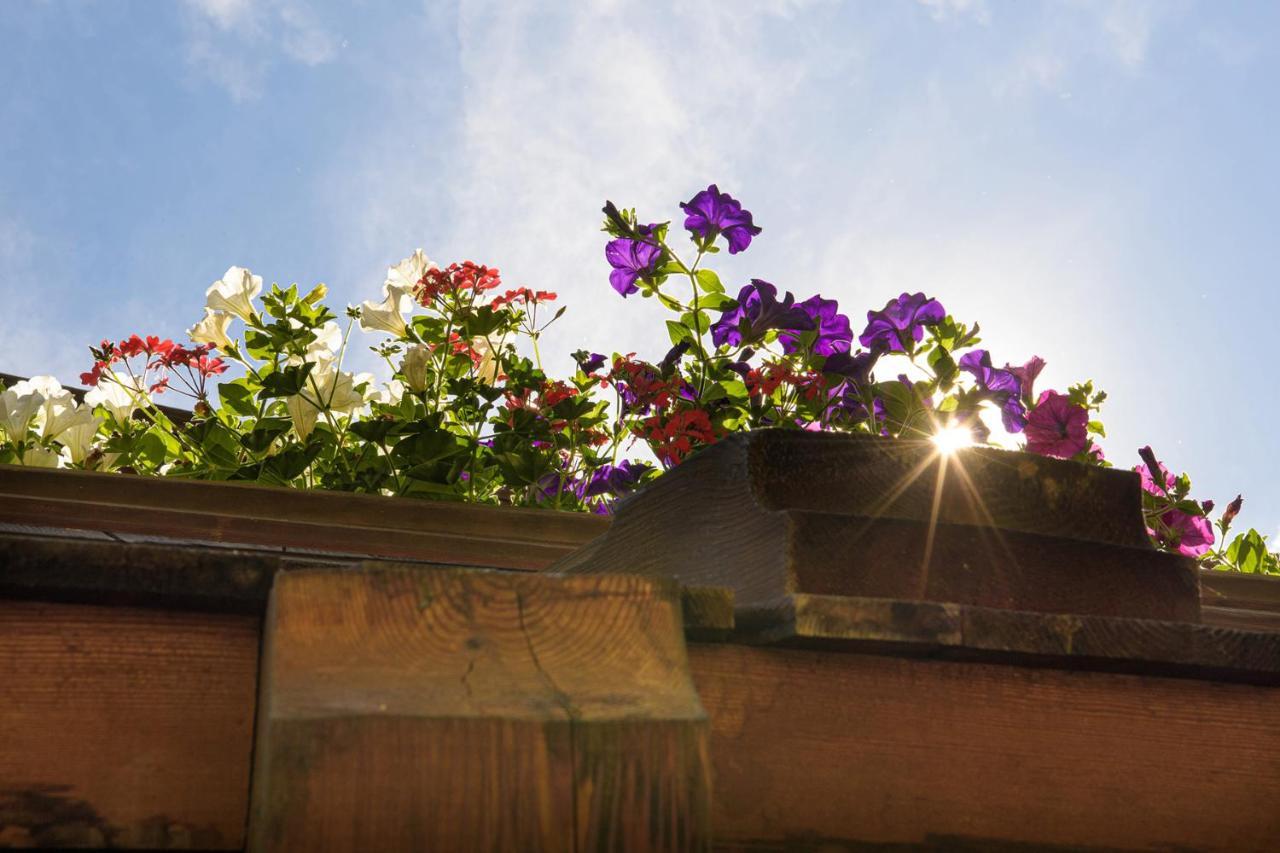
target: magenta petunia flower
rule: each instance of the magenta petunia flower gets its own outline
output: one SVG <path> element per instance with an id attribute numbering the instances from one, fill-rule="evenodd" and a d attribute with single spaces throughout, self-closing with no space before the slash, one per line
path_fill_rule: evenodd
<path id="1" fill-rule="evenodd" d="M 720 192 L 715 184 L 698 193 L 688 202 L 683 202 L 679 205 L 686 214 L 684 227 L 707 244 L 718 235 L 723 234 L 729 242 L 729 254 L 735 254 L 744 250 L 750 245 L 753 237 L 761 233 L 762 229 L 753 223 L 751 213 L 743 209 L 742 204 L 726 193 Z"/>
<path id="2" fill-rule="evenodd" d="M 621 295 L 625 297 L 640 290 L 635 283 L 638 278 L 651 276 L 654 272 L 662 250 L 659 246 L 646 242 L 624 238 L 618 238 L 607 243 L 605 249 L 605 257 L 613 268 L 610 274 L 610 285 Z"/>
<path id="3" fill-rule="evenodd" d="M 867 313 L 868 324 L 859 339 L 862 346 L 875 350 L 898 352 L 907 350 L 912 343 L 922 340 L 924 326 L 937 324 L 945 319 L 946 313 L 940 303 L 922 293 L 911 294 L 903 293 L 898 298 L 890 300 L 881 311 Z"/>
<path id="4" fill-rule="evenodd" d="M 1181 555 L 1198 558 L 1206 553 L 1214 544 L 1215 538 L 1211 523 L 1208 518 L 1172 509 L 1159 516 L 1167 529 L 1158 533 L 1148 529 L 1148 533 L 1157 538 L 1166 546 L 1174 548 Z"/>
<path id="5" fill-rule="evenodd" d="M 1025 365 L 1015 366 L 1006 364 L 1005 369 L 1018 379 L 1021 390 L 1020 396 L 1025 404 L 1030 406 L 1035 399 L 1034 392 L 1034 383 L 1046 364 L 1045 360 L 1037 356 L 1033 356 Z"/>
<path id="6" fill-rule="evenodd" d="M 1051 390 L 1047 390 L 1041 394 L 1035 407 L 1027 418 L 1025 433 L 1027 440 L 1026 449 L 1031 452 L 1053 457 L 1068 458 L 1088 449 L 1091 444 L 1087 435 L 1087 412 L 1083 407 L 1073 404 L 1067 396 Z"/>

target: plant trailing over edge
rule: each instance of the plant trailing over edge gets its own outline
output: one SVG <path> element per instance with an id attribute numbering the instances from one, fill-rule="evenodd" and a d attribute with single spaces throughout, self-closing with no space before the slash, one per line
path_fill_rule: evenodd
<path id="1" fill-rule="evenodd" d="M 658 361 L 578 351 L 574 376 L 554 379 L 542 370 L 538 339 L 565 311 L 550 311 L 557 294 L 525 288 L 503 289 L 499 270 L 466 261 L 439 268 L 419 250 L 389 270 L 380 299 L 347 309 L 345 330 L 326 304 L 323 283 L 301 295 L 296 285 L 262 292 L 262 278 L 235 266 L 207 289 L 205 317 L 189 330 L 190 345 L 139 335 L 93 347 L 93 367 L 80 378 L 91 387 L 82 404 L 50 377 L 35 377 L 0 392 L 0 462 L 605 512 L 613 501 L 731 432 L 765 427 L 861 433 L 959 444 L 1021 441 L 1025 451 L 1109 466 L 1095 440 L 1105 432 L 1096 414 L 1107 396 L 1089 382 L 1035 392 L 1044 359 L 998 366 L 980 345 L 979 327 L 958 321 L 924 293 L 903 293 L 871 312 L 856 339 L 849 316 L 820 294 L 801 300 L 757 278 L 729 293 L 707 261 L 724 247 L 733 255 L 746 250 L 762 230 L 739 202 L 713 184 L 680 205 L 691 246 L 681 254 L 670 240 L 671 222 L 641 222 L 633 211 L 605 204 L 609 282 L 618 295 L 655 298 L 673 314 L 666 324 L 672 348 Z M 1238 571 L 1280 574 L 1280 562 L 1255 529 L 1226 540 L 1242 500 L 1237 496 L 1212 524 L 1213 502 L 1192 499 L 1187 475 L 1174 477 L 1147 447 L 1140 450 L 1145 519 L 1156 546 Z M 384 338 L 372 348 L 392 374 L 386 382 L 342 369 L 355 324 Z M 193 417 L 177 425 L 153 401 L 168 390 L 193 399 Z M 656 463 L 626 456 L 640 445 Z"/>

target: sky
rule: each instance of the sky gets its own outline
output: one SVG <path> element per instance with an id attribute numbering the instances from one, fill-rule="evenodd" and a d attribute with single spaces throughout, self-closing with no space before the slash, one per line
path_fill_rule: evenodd
<path id="1" fill-rule="evenodd" d="M 178 338 L 201 316 L 205 289 L 231 265 L 247 266 L 269 282 L 328 283 L 332 307 L 378 297 L 386 269 L 421 246 L 438 263 L 469 259 L 501 268 L 505 283 L 557 291 L 569 310 L 541 346 L 552 370 L 569 371 L 571 350 L 636 352 L 657 360 L 668 347 L 660 306 L 610 290 L 599 209 L 606 197 L 652 221 L 679 220 L 678 203 L 713 182 L 743 201 L 764 231 L 744 254 L 716 258 L 729 290 L 757 276 L 804 297 L 834 297 L 855 320 L 903 291 L 926 291 L 959 319 L 980 322 L 995 363 L 1048 360 L 1039 388 L 1090 379 L 1107 391 L 1105 452 L 1118 465 L 1131 466 L 1144 443 L 1195 482 L 1194 495 L 1222 503 L 1244 492 L 1243 522 L 1274 536 L 1280 529 L 1280 478 L 1275 477 L 1273 422 L 1280 410 L 1274 366 L 1280 211 L 1280 4 L 1142 0 L 819 2 L 383 2 L 283 0 L 193 0 L 169 2 L 0 2 L 0 373 L 53 374 L 69 385 L 89 366 L 88 344 L 137 332 Z"/>

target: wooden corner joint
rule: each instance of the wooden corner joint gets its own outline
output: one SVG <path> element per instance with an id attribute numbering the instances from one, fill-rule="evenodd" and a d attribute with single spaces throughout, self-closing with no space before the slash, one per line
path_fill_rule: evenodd
<path id="1" fill-rule="evenodd" d="M 282 572 L 272 592 L 264 634 L 249 850 L 574 849 L 688 850 L 708 846 L 710 798 L 707 720 L 690 675 L 684 639 L 681 592 L 673 582 L 630 576 L 553 577 L 465 570 L 385 568 L 361 572 L 322 570 Z"/>

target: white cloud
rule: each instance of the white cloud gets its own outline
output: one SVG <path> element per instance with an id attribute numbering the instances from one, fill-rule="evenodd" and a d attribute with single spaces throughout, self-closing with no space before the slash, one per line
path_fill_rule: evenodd
<path id="1" fill-rule="evenodd" d="M 280 57 L 308 66 L 324 64 L 336 56 L 339 42 L 320 21 L 313 6 L 303 0 L 186 0 L 187 58 L 189 65 L 224 89 L 238 102 L 260 98 L 270 66 Z"/>
<path id="2" fill-rule="evenodd" d="M 508 283 L 555 290 L 572 307 L 543 351 L 565 353 L 584 345 L 651 350 L 652 328 L 663 328 L 656 318 L 635 321 L 656 306 L 637 297 L 624 304 L 608 286 L 599 211 L 607 196 L 656 220 L 677 218 L 676 204 L 713 180 L 741 195 L 750 164 L 766 160 L 777 138 L 776 117 L 813 63 L 812 57 L 781 55 L 770 48 L 780 18 L 793 14 L 796 4 L 745 5 L 732 15 L 705 15 L 705 8 L 681 4 L 645 11 L 615 3 L 546 4 L 462 2 L 456 22 L 459 68 L 456 138 L 443 184 L 440 161 L 414 145 L 380 143 L 355 168 L 374 189 L 362 188 L 360 205 L 347 196 L 353 231 L 365 233 L 365 281 L 420 243 L 437 262 L 470 258 L 500 266 Z M 412 101 L 396 119 L 393 135 L 403 141 L 430 137 L 429 118 L 415 121 Z M 411 245 L 379 246 L 388 226 L 402 233 L 406 221 L 438 225 Z M 433 70 L 419 67 L 420 86 L 430 87 Z M 441 214 L 438 201 L 443 194 L 447 214 Z"/>
<path id="3" fill-rule="evenodd" d="M 991 22 L 991 14 L 985 0 L 916 0 L 919 4 L 927 8 L 934 20 L 939 22 L 968 17 L 985 26 Z"/>

